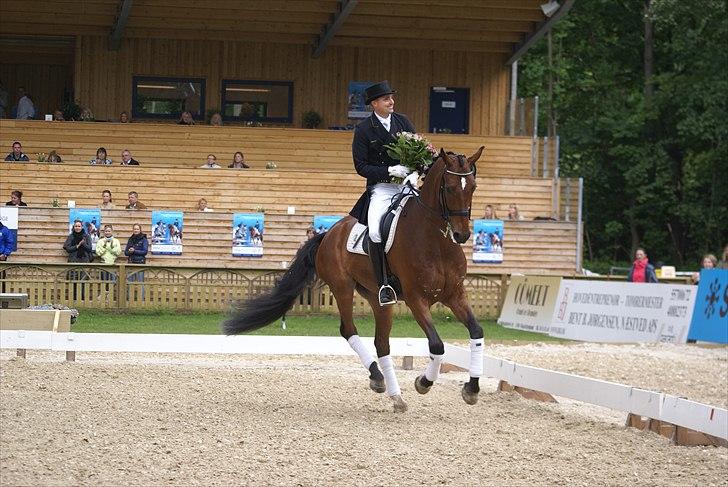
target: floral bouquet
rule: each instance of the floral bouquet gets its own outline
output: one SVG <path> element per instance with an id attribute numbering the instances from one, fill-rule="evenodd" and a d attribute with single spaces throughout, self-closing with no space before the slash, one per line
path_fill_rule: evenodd
<path id="1" fill-rule="evenodd" d="M 407 132 L 399 132 L 396 136 L 396 141 L 384 146 L 387 150 L 388 155 L 410 170 L 422 174 L 428 170 L 437 155 L 437 151 L 427 139 L 419 134 Z M 404 178 L 392 178 L 393 182 L 401 184 Z"/>

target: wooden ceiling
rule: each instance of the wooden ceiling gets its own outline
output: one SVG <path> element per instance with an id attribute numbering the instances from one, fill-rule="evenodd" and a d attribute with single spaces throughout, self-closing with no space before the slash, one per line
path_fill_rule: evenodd
<path id="1" fill-rule="evenodd" d="M 122 18 L 121 37 L 126 38 L 144 38 L 242 40 L 304 44 L 310 45 L 313 53 L 332 24 L 337 28 L 325 44 L 329 46 L 362 46 L 385 49 L 390 48 L 427 49 L 511 53 L 546 20 L 540 8 L 547 0 L 207 0 L 0 0 L 0 35 L 89 35 L 110 36 Z M 124 25 L 121 13 L 125 4 L 129 11 Z M 346 14 L 336 21 L 343 6 Z"/>

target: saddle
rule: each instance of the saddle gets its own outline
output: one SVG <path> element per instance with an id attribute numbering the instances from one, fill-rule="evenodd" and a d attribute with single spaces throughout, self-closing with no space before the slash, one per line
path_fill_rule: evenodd
<path id="1" fill-rule="evenodd" d="M 389 252 L 393 243 L 399 218 L 406 202 L 414 195 L 412 194 L 399 193 L 393 198 L 392 202 L 380 221 L 380 233 L 382 242 L 385 242 L 385 254 Z M 347 240 L 347 251 L 353 253 L 364 255 L 368 255 L 368 227 L 358 222 L 357 222 L 351 230 Z"/>

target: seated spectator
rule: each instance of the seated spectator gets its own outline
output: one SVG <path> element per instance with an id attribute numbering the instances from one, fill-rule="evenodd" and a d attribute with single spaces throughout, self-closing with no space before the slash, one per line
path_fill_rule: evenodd
<path id="1" fill-rule="evenodd" d="M 139 210 L 147 209 L 146 205 L 138 201 L 138 194 L 135 190 L 128 193 L 128 198 L 129 204 L 124 208 L 128 209 Z"/>
<path id="2" fill-rule="evenodd" d="M 715 255 L 711 254 L 707 254 L 703 256 L 701 263 L 701 269 L 715 269 L 718 265 L 718 261 Z M 700 272 L 692 273 L 691 279 L 693 283 L 698 284 L 700 279 Z"/>
<path id="3" fill-rule="evenodd" d="M 75 220 L 73 226 L 71 233 L 68 236 L 63 246 L 64 250 L 68 253 L 68 262 L 75 263 L 85 263 L 93 261 L 92 244 L 90 236 L 84 231 L 82 220 Z"/>
<path id="4" fill-rule="evenodd" d="M 220 113 L 215 113 L 211 116 L 210 121 L 210 125 L 213 126 L 221 126 L 223 125 L 223 121 L 222 117 Z"/>
<path id="5" fill-rule="evenodd" d="M 139 264 L 145 264 L 148 250 L 148 243 L 146 235 L 143 233 L 139 224 L 133 224 L 133 232 L 126 245 L 124 253 L 128 258 L 128 263 Z"/>
<path id="6" fill-rule="evenodd" d="M 17 92 L 19 100 L 17 104 L 16 119 L 23 120 L 34 119 L 36 114 L 36 110 L 34 105 L 31 99 L 29 94 L 26 93 L 24 87 L 19 87 Z"/>
<path id="7" fill-rule="evenodd" d="M 121 248 L 119 240 L 113 237 L 113 230 L 112 225 L 105 225 L 103 230 L 104 234 L 104 238 L 100 239 L 97 243 L 96 248 L 96 254 L 101 257 L 105 264 L 114 264 L 116 259 L 121 253 Z"/>
<path id="8" fill-rule="evenodd" d="M 60 110 L 55 110 L 53 114 L 53 121 L 65 121 L 65 119 L 62 111 Z"/>
<path id="9" fill-rule="evenodd" d="M 6 203 L 6 206 L 10 206 L 27 207 L 28 205 L 24 202 L 22 201 L 22 197 L 23 193 L 19 190 L 15 190 L 11 192 L 11 200 Z"/>
<path id="10" fill-rule="evenodd" d="M 200 198 L 198 202 L 196 210 L 198 211 L 205 212 L 213 212 L 214 210 L 208 206 L 207 200 L 204 198 Z"/>
<path id="11" fill-rule="evenodd" d="M 29 157 L 22 152 L 22 146 L 19 141 L 15 141 L 12 145 L 12 151 L 5 157 L 5 161 L 14 162 L 29 162 Z"/>
<path id="12" fill-rule="evenodd" d="M 627 279 L 630 282 L 653 283 L 658 282 L 656 275 L 654 266 L 650 264 L 644 249 L 638 248 L 635 253 L 635 260 L 629 272 Z"/>
<path id="13" fill-rule="evenodd" d="M 96 151 L 96 158 L 90 160 L 89 163 L 92 165 L 112 165 L 112 160 L 107 157 L 107 152 L 105 148 L 101 147 Z"/>
<path id="14" fill-rule="evenodd" d="M 61 156 L 56 152 L 58 151 L 53 150 L 48 154 L 47 158 L 47 162 L 52 163 L 61 163 L 63 162 Z"/>
<path id="15" fill-rule="evenodd" d="M 115 207 L 112 200 L 112 194 L 110 190 L 106 189 L 102 191 L 102 202 L 100 206 L 101 209 L 114 209 Z"/>
<path id="16" fill-rule="evenodd" d="M 249 168 L 250 166 L 245 163 L 244 156 L 242 152 L 238 151 L 239 152 L 235 152 L 232 162 L 228 165 L 228 168 Z"/>
<path id="17" fill-rule="evenodd" d="M 187 111 L 183 111 L 181 115 L 180 119 L 177 124 L 186 125 L 195 125 L 195 122 L 193 117 L 192 116 L 191 112 Z"/>
<path id="18" fill-rule="evenodd" d="M 82 121 L 94 121 L 95 117 L 92 111 L 87 107 L 83 107 L 85 108 L 82 108 L 80 113 L 79 118 Z"/>
<path id="19" fill-rule="evenodd" d="M 131 123 L 131 120 L 128 112 L 126 111 L 122 111 L 120 114 L 119 118 L 119 122 L 122 123 Z"/>
<path id="20" fill-rule="evenodd" d="M 221 168 L 221 166 L 217 164 L 216 160 L 216 156 L 213 154 L 209 154 L 207 157 L 207 162 L 201 166 L 199 167 L 201 168 L 212 169 Z"/>
<path id="21" fill-rule="evenodd" d="M 133 159 L 131 154 L 129 150 L 128 149 L 124 149 L 121 153 L 122 161 L 121 160 L 121 165 L 139 165 L 139 162 L 137 160 Z"/>
<path id="22" fill-rule="evenodd" d="M 517 205 L 514 203 L 510 203 L 508 209 L 508 220 L 520 221 L 524 220 L 523 216 L 520 215 Z"/>
<path id="23" fill-rule="evenodd" d="M 482 218 L 486 219 L 495 220 L 493 219 L 498 219 L 496 212 L 493 206 L 491 205 L 486 205 L 485 208 L 484 217 Z"/>
<path id="24" fill-rule="evenodd" d="M 309 226 L 306 231 L 306 241 L 307 241 L 315 237 L 316 236 L 316 232 L 314 227 L 313 226 Z"/>
<path id="25" fill-rule="evenodd" d="M 14 247 L 14 238 L 13 234 L 10 229 L 3 225 L 2 221 L 0 219 L 0 261 L 6 261 L 12 252 Z"/>

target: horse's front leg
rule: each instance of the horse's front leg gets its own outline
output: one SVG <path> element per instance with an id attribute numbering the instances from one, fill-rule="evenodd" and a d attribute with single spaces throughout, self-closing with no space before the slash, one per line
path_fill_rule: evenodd
<path id="1" fill-rule="evenodd" d="M 401 391 L 394 369 L 394 363 L 390 354 L 390 346 L 389 341 L 392 325 L 392 315 L 393 310 L 391 306 L 380 306 L 377 298 L 372 293 L 366 293 L 366 297 L 373 311 L 375 318 L 375 337 L 374 342 L 378 358 L 382 371 L 386 388 L 386 394 L 392 399 L 395 412 L 405 412 L 407 409 L 407 405 L 402 398 Z"/>
<path id="2" fill-rule="evenodd" d="M 453 312 L 458 319 L 467 327 L 470 338 L 470 361 L 469 370 L 470 378 L 469 382 L 465 383 L 461 392 L 463 398 L 467 404 L 473 405 L 477 403 L 479 391 L 479 379 L 483 373 L 484 341 L 484 334 L 481 326 L 476 319 L 468 302 L 464 290 L 454 299 L 445 303 Z"/>
<path id="3" fill-rule="evenodd" d="M 429 304 L 421 300 L 409 303 L 408 304 L 415 318 L 427 337 L 430 355 L 430 359 L 423 373 L 415 379 L 415 388 L 419 394 L 426 394 L 430 389 L 439 376 L 440 369 L 444 356 L 444 345 L 435 328 L 434 324 L 430 311 Z"/>

